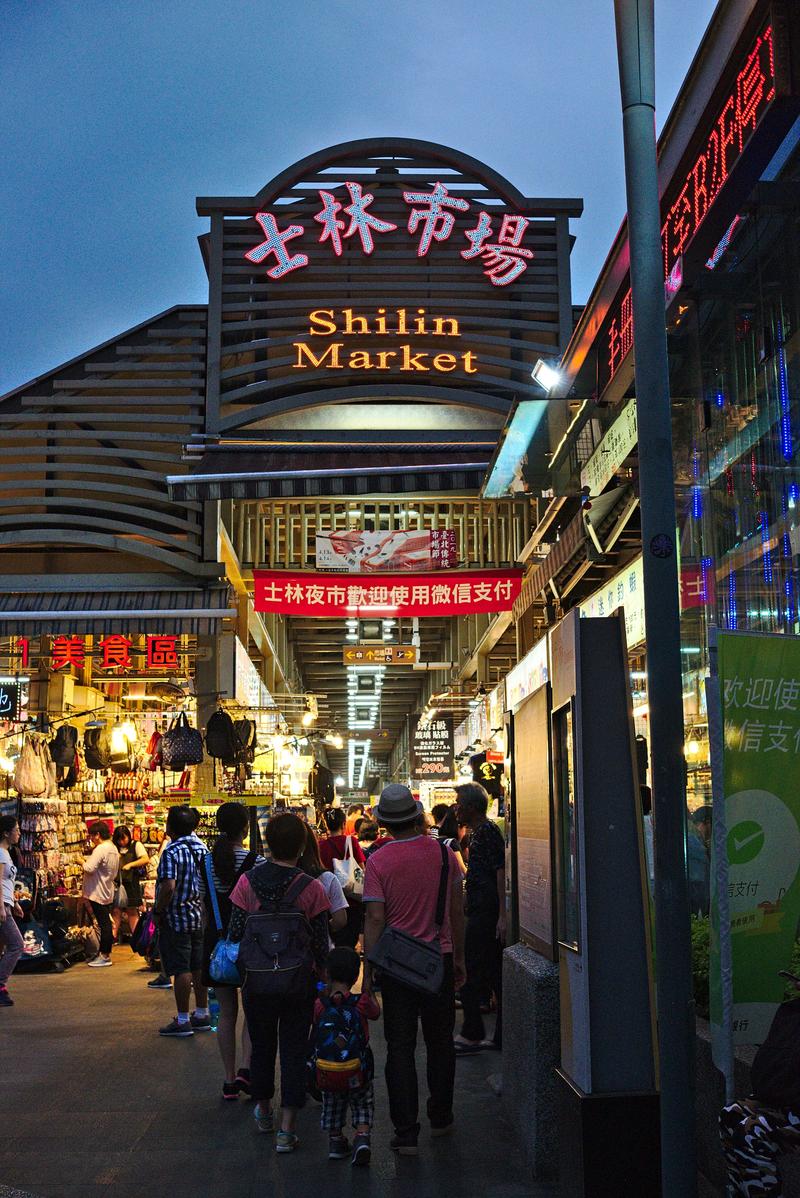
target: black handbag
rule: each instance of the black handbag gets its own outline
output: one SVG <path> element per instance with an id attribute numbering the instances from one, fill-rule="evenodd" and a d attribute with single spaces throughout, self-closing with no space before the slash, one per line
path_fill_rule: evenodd
<path id="1" fill-rule="evenodd" d="M 173 771 L 182 771 L 186 766 L 199 764 L 204 758 L 202 737 L 199 731 L 191 726 L 185 713 L 181 712 L 173 721 L 169 729 L 162 737 L 161 749 L 163 769 Z"/>
<path id="2" fill-rule="evenodd" d="M 758 1102 L 770 1107 L 800 1109 L 800 998 L 782 1003 L 778 1008 L 765 1040 L 758 1050 L 751 1066 L 751 1081 L 754 1095 Z"/>
<path id="3" fill-rule="evenodd" d="M 437 995 L 441 992 L 444 981 L 444 963 L 439 940 L 439 934 L 444 920 L 449 872 L 449 851 L 443 843 L 439 843 L 442 857 L 442 863 L 435 917 L 436 940 L 432 942 L 422 940 L 391 926 L 385 928 L 368 958 L 373 966 L 388 977 L 420 992 L 431 995 Z"/>

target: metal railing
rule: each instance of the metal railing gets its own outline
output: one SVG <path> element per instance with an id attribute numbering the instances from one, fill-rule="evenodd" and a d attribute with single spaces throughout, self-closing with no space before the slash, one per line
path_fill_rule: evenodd
<path id="1" fill-rule="evenodd" d="M 378 531 L 455 529 L 460 565 L 475 568 L 508 567 L 517 562 L 533 527 L 535 513 L 529 500 L 436 499 L 407 497 L 391 501 L 362 499 L 340 500 L 222 500 L 221 517 L 243 571 L 259 568 L 314 569 L 316 562 L 316 533 L 359 528 Z"/>

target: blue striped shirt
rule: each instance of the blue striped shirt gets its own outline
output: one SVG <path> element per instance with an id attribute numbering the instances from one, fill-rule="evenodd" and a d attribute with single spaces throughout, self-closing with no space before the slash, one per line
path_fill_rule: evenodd
<path id="1" fill-rule="evenodd" d="M 202 879 L 201 869 L 205 848 L 195 837 L 182 837 L 168 844 L 161 857 L 157 872 L 157 881 L 174 880 L 177 885 L 164 914 L 168 923 L 175 932 L 188 932 L 201 928 L 203 923 Z"/>

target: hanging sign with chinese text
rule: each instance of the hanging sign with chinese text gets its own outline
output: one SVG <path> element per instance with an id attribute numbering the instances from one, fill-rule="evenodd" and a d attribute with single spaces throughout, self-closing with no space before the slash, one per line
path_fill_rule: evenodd
<path id="1" fill-rule="evenodd" d="M 415 779 L 438 778 L 448 778 L 453 776 L 453 722 L 451 716 L 439 716 L 417 724 L 413 737 L 413 746 L 412 775 Z"/>
<path id="2" fill-rule="evenodd" d="M 645 641 L 645 623 L 643 569 L 643 561 L 640 555 L 624 569 L 614 576 L 601 588 L 590 596 L 579 608 L 580 616 L 593 618 L 609 616 L 618 608 L 622 608 L 625 616 L 626 643 L 629 650 Z"/>
<path id="3" fill-rule="evenodd" d="M 392 570 L 430 570 L 452 568 L 457 563 L 457 538 L 455 529 L 421 530 L 368 531 L 351 529 L 338 531 L 318 531 L 316 539 L 316 566 L 320 569 L 351 573 Z"/>
<path id="4" fill-rule="evenodd" d="M 627 401 L 622 410 L 601 439 L 591 456 L 581 470 L 581 485 L 589 488 L 590 496 L 599 496 L 607 484 L 614 476 L 637 444 L 637 426 L 636 403 L 635 398 Z"/>
<path id="5" fill-rule="evenodd" d="M 337 583 L 329 575 L 286 571 L 255 570 L 254 608 L 258 612 L 327 617 L 383 614 L 398 616 L 450 616 L 480 612 L 496 613 L 511 610 L 521 588 L 521 570 L 487 571 L 448 571 L 444 577 L 440 574 L 409 574 L 353 575 Z"/>
<path id="6" fill-rule="evenodd" d="M 800 772 L 800 640 L 796 636 L 725 633 L 718 637 L 718 662 L 724 735 L 723 768 L 729 910 L 733 969 L 733 1031 L 735 1044 L 763 1043 L 785 986 L 778 970 L 790 969 L 800 911 L 800 791 L 796 783 Z M 712 1026 L 717 1030 L 722 1024 L 720 962 L 713 903 L 710 985 Z M 712 878 L 717 878 L 712 841 Z"/>
<path id="7" fill-rule="evenodd" d="M 143 669 L 156 671 L 180 669 L 179 636 L 171 634 L 150 634 L 145 636 L 145 650 L 135 649 L 133 640 L 121 634 L 110 634 L 101 638 L 94 638 L 93 647 L 88 647 L 86 636 L 65 634 L 52 637 L 49 663 L 50 669 L 54 671 L 70 668 L 82 669 L 90 660 L 96 669 L 108 673 L 123 673 L 132 669 Z M 12 640 L 20 668 L 27 668 L 30 660 L 30 637 L 17 637 Z M 45 664 L 46 658 L 42 654 L 40 664 Z"/>

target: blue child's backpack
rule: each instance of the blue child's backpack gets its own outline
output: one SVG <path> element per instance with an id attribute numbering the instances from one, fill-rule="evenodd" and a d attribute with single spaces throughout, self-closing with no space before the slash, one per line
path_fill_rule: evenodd
<path id="1" fill-rule="evenodd" d="M 324 1092 L 338 1092 L 359 1089 L 369 1081 L 368 1048 L 361 1018 L 357 1010 L 358 996 L 321 996 L 324 1009 L 316 1023 L 314 1049 L 317 1088 Z"/>

